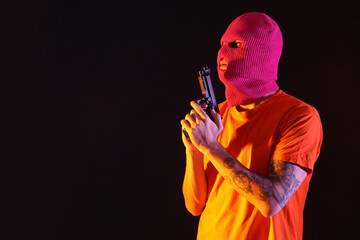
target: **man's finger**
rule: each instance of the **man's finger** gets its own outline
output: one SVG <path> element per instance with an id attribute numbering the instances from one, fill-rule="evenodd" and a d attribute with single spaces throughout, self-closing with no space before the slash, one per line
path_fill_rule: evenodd
<path id="1" fill-rule="evenodd" d="M 180 122 L 183 128 L 187 129 L 191 129 L 191 125 L 187 120 L 183 119 L 184 120 L 180 120 L 182 121 Z"/>
<path id="2" fill-rule="evenodd" d="M 194 101 L 191 101 L 190 104 L 194 109 L 200 116 L 201 118 L 205 120 L 207 116 L 207 115 L 203 109 Z"/>
<path id="3" fill-rule="evenodd" d="M 182 129 L 183 135 L 182 133 L 183 137 L 184 138 L 191 143 L 191 140 L 189 135 L 185 129 L 184 128 Z"/>
<path id="4" fill-rule="evenodd" d="M 223 129 L 223 127 L 221 115 L 216 112 L 215 109 L 212 109 L 211 112 L 211 114 L 215 122 L 215 123 L 220 131 L 224 130 Z"/>
<path id="5" fill-rule="evenodd" d="M 200 104 L 200 107 L 203 109 L 205 109 L 209 106 L 204 102 Z"/>
<path id="6" fill-rule="evenodd" d="M 185 117 L 185 120 L 189 123 L 191 128 L 195 128 L 197 124 L 197 120 L 196 119 L 193 115 L 189 114 L 188 113 Z"/>
<path id="7" fill-rule="evenodd" d="M 198 124 L 203 120 L 203 119 L 193 108 L 190 112 L 190 114 L 193 118 L 197 125 Z"/>
<path id="8" fill-rule="evenodd" d="M 191 127 L 190 123 L 186 120 L 182 119 L 180 123 L 181 123 L 183 129 L 183 133 L 186 139 L 190 142 L 192 142 L 192 138 L 191 134 L 193 130 Z"/>

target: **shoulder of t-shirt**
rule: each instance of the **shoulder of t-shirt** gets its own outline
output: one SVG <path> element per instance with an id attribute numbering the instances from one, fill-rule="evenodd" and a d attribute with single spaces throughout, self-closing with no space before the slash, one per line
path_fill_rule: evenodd
<path id="1" fill-rule="evenodd" d="M 307 169 L 311 172 L 313 169 L 313 165 L 319 155 L 322 141 L 322 126 L 319 114 L 315 108 L 309 104 L 294 97 L 288 94 L 281 94 L 281 99 L 277 99 L 281 102 L 286 103 L 283 107 L 282 114 L 277 130 L 277 138 L 281 139 L 284 137 L 288 141 L 294 139 L 298 142 L 301 142 L 302 157 L 298 160 L 289 160 Z M 311 145 L 314 148 L 310 148 Z"/>
<path id="2" fill-rule="evenodd" d="M 278 97 L 277 102 L 278 100 L 281 104 L 282 102 L 281 107 L 288 111 L 288 113 L 308 114 L 313 115 L 313 114 L 318 115 L 318 113 L 316 109 L 311 105 L 291 95 L 284 92 L 282 92 Z"/>
<path id="3" fill-rule="evenodd" d="M 284 92 L 282 92 L 278 97 L 277 101 L 279 101 L 279 106 L 282 102 L 281 106 L 283 109 L 283 120 L 284 120 L 290 124 L 292 123 L 290 122 L 304 121 L 312 119 L 318 122 L 321 122 L 319 114 L 317 110 L 311 105 L 288 94 Z"/>

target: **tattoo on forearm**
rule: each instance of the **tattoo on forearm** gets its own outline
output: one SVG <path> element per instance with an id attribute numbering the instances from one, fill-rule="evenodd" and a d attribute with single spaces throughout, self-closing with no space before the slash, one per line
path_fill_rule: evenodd
<path id="1" fill-rule="evenodd" d="M 271 196 L 275 199 L 282 208 L 285 205 L 296 190 L 300 186 L 300 181 L 296 177 L 294 173 L 295 169 L 294 165 L 290 164 L 286 164 L 281 161 L 271 161 L 269 171 L 269 175 L 267 178 L 260 176 L 256 174 L 251 171 L 248 172 L 236 170 L 234 169 L 235 164 L 235 160 L 231 158 L 226 158 L 222 164 L 228 169 L 233 169 L 235 170 L 231 172 L 230 177 L 235 186 L 242 190 L 246 193 L 250 193 L 254 195 L 252 184 L 257 183 L 260 187 L 260 201 L 267 201 Z"/>
<path id="2" fill-rule="evenodd" d="M 253 189 L 252 191 L 251 183 L 252 179 L 244 172 L 240 171 L 233 171 L 230 175 L 231 178 L 233 183 L 239 188 L 243 190 L 244 192 L 253 194 Z M 233 169 L 235 165 L 235 160 L 231 158 L 225 158 L 223 162 L 223 165 L 228 169 Z"/>
<path id="3" fill-rule="evenodd" d="M 281 195 L 278 190 L 275 187 L 271 180 L 266 179 L 258 182 L 259 183 L 261 187 L 260 200 L 265 202 L 267 201 L 269 197 L 273 197 L 279 204 L 284 201 L 284 197 L 282 193 Z"/>
<path id="4" fill-rule="evenodd" d="M 275 160 L 270 163 L 269 175 L 268 180 L 269 178 L 268 184 L 262 185 L 262 196 L 261 200 L 266 202 L 269 197 L 273 197 L 278 203 L 282 207 L 287 203 L 290 198 L 299 186 L 300 182 L 296 177 L 294 172 L 296 167 L 292 164 L 285 164 L 284 162 Z M 276 182 L 277 187 L 273 184 Z"/>
<path id="5" fill-rule="evenodd" d="M 295 172 L 294 174 L 295 169 L 295 165 L 291 164 L 284 164 L 284 162 L 280 161 L 272 161 L 272 164 L 270 164 L 270 174 L 271 176 L 278 175 L 280 181 L 278 181 L 281 189 L 284 192 L 281 194 L 281 198 L 276 198 L 277 202 L 282 206 L 287 202 L 296 190 L 300 185 L 301 183 L 296 177 Z"/>
<path id="6" fill-rule="evenodd" d="M 224 162 L 223 163 L 224 166 L 229 169 L 233 168 L 235 164 L 235 160 L 231 158 L 225 158 Z"/>
<path id="7" fill-rule="evenodd" d="M 249 193 L 254 194 L 251 185 L 252 180 L 245 172 L 239 171 L 233 171 L 231 174 L 231 178 L 234 183 L 238 188 L 242 189 L 245 193 Z"/>

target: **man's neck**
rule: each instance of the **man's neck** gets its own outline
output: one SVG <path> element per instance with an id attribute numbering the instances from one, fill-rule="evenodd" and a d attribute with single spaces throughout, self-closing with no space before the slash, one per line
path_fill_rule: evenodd
<path id="1" fill-rule="evenodd" d="M 264 101 L 272 97 L 277 91 L 273 92 L 272 92 L 266 95 L 265 95 L 262 97 L 256 99 L 251 103 L 244 105 L 237 105 L 236 108 L 239 112 L 249 110 L 254 108 Z"/>

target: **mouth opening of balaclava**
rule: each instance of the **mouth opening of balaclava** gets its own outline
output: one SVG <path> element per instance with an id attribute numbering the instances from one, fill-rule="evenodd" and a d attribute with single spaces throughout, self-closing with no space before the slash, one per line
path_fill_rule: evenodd
<path id="1" fill-rule="evenodd" d="M 263 13 L 251 12 L 242 15 L 235 19 L 228 27 L 221 39 L 221 47 L 218 53 L 218 59 L 217 57 L 219 79 L 222 81 L 226 88 L 225 93 L 229 107 L 251 103 L 256 99 L 278 90 L 279 88 L 276 83 L 278 66 L 283 44 L 281 32 L 276 22 Z M 224 62 L 226 67 L 224 69 Z"/>

